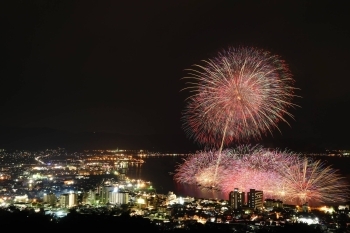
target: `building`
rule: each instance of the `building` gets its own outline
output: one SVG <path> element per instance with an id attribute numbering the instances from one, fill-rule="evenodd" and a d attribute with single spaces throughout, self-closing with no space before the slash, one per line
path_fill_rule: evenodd
<path id="1" fill-rule="evenodd" d="M 25 195 L 17 196 L 15 196 L 14 201 L 16 203 L 27 203 L 28 201 L 28 196 L 26 193 Z"/>
<path id="2" fill-rule="evenodd" d="M 137 202 L 139 208 L 142 209 L 147 207 L 147 198 L 140 196 L 139 196 L 136 201 L 136 204 Z"/>
<path id="3" fill-rule="evenodd" d="M 43 196 L 43 202 L 48 204 L 52 206 L 55 206 L 57 202 L 57 200 L 56 195 L 52 193 L 47 193 L 49 194 L 44 193 Z"/>
<path id="4" fill-rule="evenodd" d="M 232 190 L 229 194 L 229 205 L 234 209 L 241 209 L 243 206 L 245 202 L 245 193 L 238 190 L 238 188 L 235 188 L 233 192 Z"/>
<path id="5" fill-rule="evenodd" d="M 126 173 L 124 173 L 120 172 L 118 177 L 119 181 L 125 181 L 126 179 Z"/>
<path id="6" fill-rule="evenodd" d="M 87 196 L 86 203 L 91 205 L 94 204 L 95 204 L 96 200 L 96 194 L 94 190 L 89 190 L 89 193 L 88 191 Z"/>
<path id="7" fill-rule="evenodd" d="M 60 206 L 63 208 L 70 208 L 77 205 L 77 194 L 73 193 L 68 193 L 70 194 L 66 193 L 68 194 L 62 194 L 60 197 Z"/>
<path id="8" fill-rule="evenodd" d="M 129 193 L 124 191 L 125 192 L 119 192 L 116 188 L 115 190 L 110 192 L 109 195 L 109 203 L 114 204 L 128 204 L 129 202 Z"/>
<path id="9" fill-rule="evenodd" d="M 303 204 L 302 207 L 302 212 L 309 212 L 310 209 L 309 206 L 308 202 L 307 202 Z"/>
<path id="10" fill-rule="evenodd" d="M 111 186 L 101 186 L 100 188 L 99 186 L 99 191 L 100 203 L 103 204 L 107 204 L 109 200 L 109 196 L 110 192 L 112 192 L 113 191 L 115 187 Z"/>
<path id="11" fill-rule="evenodd" d="M 177 199 L 176 194 L 172 193 L 174 192 L 169 191 L 167 197 L 166 196 L 166 201 L 168 204 L 172 204 L 177 203 Z"/>
<path id="12" fill-rule="evenodd" d="M 259 209 L 263 208 L 263 191 L 259 191 L 254 189 L 250 189 L 250 192 L 248 192 L 248 207 L 251 208 L 255 209 Z"/>
<path id="13" fill-rule="evenodd" d="M 118 165 L 119 169 L 118 168 L 119 176 L 119 181 L 125 181 L 126 177 L 126 175 L 128 168 L 128 161 L 120 161 Z"/>
<path id="14" fill-rule="evenodd" d="M 264 207 L 269 209 L 278 208 L 283 208 L 283 202 L 279 200 L 271 199 L 266 199 L 264 203 Z"/>
<path id="15" fill-rule="evenodd" d="M 78 192 L 77 195 L 77 203 L 80 204 L 87 204 L 88 196 L 89 195 L 88 192 Z"/>
<path id="16" fill-rule="evenodd" d="M 68 195 L 70 194 L 62 194 L 60 197 L 60 206 L 63 208 L 68 208 L 69 204 L 69 197 Z"/>

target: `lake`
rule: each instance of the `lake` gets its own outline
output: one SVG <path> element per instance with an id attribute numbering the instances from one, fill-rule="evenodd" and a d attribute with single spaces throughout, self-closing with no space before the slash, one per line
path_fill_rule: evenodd
<path id="1" fill-rule="evenodd" d="M 151 182 L 153 187 L 156 189 L 157 193 L 166 194 L 170 191 L 174 192 L 178 196 L 186 196 L 202 198 L 207 198 L 228 199 L 228 197 L 220 192 L 212 190 L 206 190 L 200 189 L 197 185 L 179 184 L 174 181 L 172 173 L 175 171 L 177 164 L 182 163 L 183 156 L 161 156 L 157 157 L 149 157 L 143 158 L 145 163 L 141 164 L 129 165 L 127 176 L 134 179 L 140 179 Z"/>
<path id="2" fill-rule="evenodd" d="M 224 194 L 218 191 L 212 190 L 204 190 L 196 185 L 181 184 L 174 182 L 172 173 L 175 171 L 177 164 L 182 163 L 183 156 L 157 156 L 153 157 L 149 157 L 143 158 L 146 163 L 140 164 L 136 164 L 132 166 L 129 166 L 127 176 L 134 179 L 140 179 L 151 182 L 153 187 L 156 189 L 157 193 L 166 194 L 170 191 L 174 192 L 178 196 L 188 196 L 200 198 L 207 198 L 228 199 L 228 194 Z M 334 168 L 339 170 L 342 175 L 347 178 L 347 179 L 350 184 L 350 168 L 349 166 L 350 158 L 338 157 L 318 157 L 314 159 L 319 159 L 323 161 L 328 165 L 330 165 Z"/>

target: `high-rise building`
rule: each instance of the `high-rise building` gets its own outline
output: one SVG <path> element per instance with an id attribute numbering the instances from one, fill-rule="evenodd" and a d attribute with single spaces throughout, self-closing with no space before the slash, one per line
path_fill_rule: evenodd
<path id="1" fill-rule="evenodd" d="M 115 187 L 111 186 L 102 186 L 101 188 L 100 186 L 99 192 L 100 202 L 101 204 L 105 204 L 108 203 L 109 199 L 109 193 L 114 190 Z"/>
<path id="2" fill-rule="evenodd" d="M 60 203 L 61 207 L 66 208 L 70 208 L 77 205 L 77 194 L 73 193 L 68 193 L 70 194 L 66 193 L 68 194 L 62 194 L 60 197 Z"/>
<path id="3" fill-rule="evenodd" d="M 129 193 L 127 192 L 119 192 L 116 188 L 115 190 L 110 192 L 109 195 L 109 203 L 114 204 L 128 204 L 129 200 Z"/>
<path id="4" fill-rule="evenodd" d="M 255 209 L 259 208 L 257 209 L 263 208 L 263 191 L 259 191 L 254 189 L 250 189 L 250 192 L 248 192 L 248 207 Z"/>
<path id="5" fill-rule="evenodd" d="M 72 207 L 77 205 L 77 201 L 78 197 L 77 199 L 77 194 L 75 193 L 69 193 L 69 207 Z"/>
<path id="6" fill-rule="evenodd" d="M 60 197 L 60 206 L 63 208 L 68 208 L 69 204 L 69 198 L 68 194 L 62 194 Z"/>
<path id="7" fill-rule="evenodd" d="M 44 193 L 43 198 L 43 202 L 48 204 L 52 206 L 55 206 L 57 202 L 57 200 L 56 195 L 52 193 L 47 193 L 49 194 Z"/>
<path id="8" fill-rule="evenodd" d="M 238 190 L 238 188 L 235 188 L 233 192 L 232 190 L 229 194 L 229 205 L 234 209 L 238 209 L 242 208 L 245 202 L 245 193 Z"/>

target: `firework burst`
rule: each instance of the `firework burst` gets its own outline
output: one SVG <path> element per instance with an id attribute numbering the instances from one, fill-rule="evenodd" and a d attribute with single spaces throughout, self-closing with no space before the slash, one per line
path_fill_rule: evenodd
<path id="1" fill-rule="evenodd" d="M 220 187 L 223 192 L 228 193 L 236 188 L 242 191 L 247 192 L 251 189 L 261 190 L 264 194 L 264 198 L 276 198 L 281 199 L 279 194 L 281 194 L 281 188 L 282 184 L 280 175 L 274 171 L 259 170 L 246 168 L 237 169 L 235 173 L 227 173 L 220 179 L 221 181 Z"/>
<path id="2" fill-rule="evenodd" d="M 181 183 L 196 184 L 200 185 L 204 187 L 211 187 L 216 185 L 216 183 L 213 179 L 213 165 L 217 163 L 218 157 L 219 156 L 218 151 L 201 151 L 191 155 L 182 161 L 184 162 L 176 167 L 174 178 L 177 182 Z M 227 170 L 227 167 L 237 154 L 235 150 L 223 150 L 222 153 L 222 158 L 219 166 L 222 167 L 221 171 Z"/>
<path id="3" fill-rule="evenodd" d="M 238 158 L 231 161 L 229 169 L 222 173 L 217 173 L 220 178 L 220 187 L 223 192 L 227 193 L 231 191 L 235 188 L 238 188 L 243 191 L 247 192 L 252 188 L 264 191 L 264 197 L 285 199 L 286 192 L 282 180 L 282 176 L 280 172 L 282 165 L 289 166 L 293 165 L 299 159 L 299 155 L 289 151 L 269 150 L 263 148 L 259 146 L 251 147 L 248 146 L 245 153 L 242 153 L 236 157 Z"/>
<path id="4" fill-rule="evenodd" d="M 303 203 L 312 201 L 320 203 L 342 202 L 346 201 L 348 193 L 349 186 L 343 177 L 338 174 L 337 171 L 330 166 L 327 166 L 319 160 L 314 161 L 310 159 L 305 158 L 298 160 L 291 166 L 287 166 L 283 165 L 279 171 L 282 176 L 282 182 L 285 186 L 287 195 L 291 201 L 295 200 L 299 203 Z"/>
<path id="5" fill-rule="evenodd" d="M 344 202 L 348 194 L 348 185 L 342 177 L 331 166 L 327 166 L 321 161 L 303 157 L 290 151 L 268 150 L 258 146 L 241 146 L 235 149 L 226 149 L 221 152 L 222 158 L 217 169 L 215 168 L 220 151 L 200 152 L 192 155 L 185 159 L 183 164 L 179 165 L 176 170 L 177 172 L 174 177 L 176 181 L 182 183 L 197 184 L 204 188 L 214 188 L 224 193 L 228 193 L 236 188 L 246 192 L 253 188 L 264 192 L 264 197 L 279 199 L 291 203 L 301 204 L 307 202 L 317 203 Z M 213 176 L 217 170 L 217 179 Z"/>
<path id="6" fill-rule="evenodd" d="M 293 80 L 289 71 L 283 60 L 267 51 L 244 47 L 239 48 L 231 48 L 221 53 L 215 58 L 205 61 L 203 65 L 194 65 L 195 68 L 189 70 L 189 77 L 184 77 L 195 81 L 189 83 L 191 86 L 185 89 L 190 89 L 193 94 L 188 98 L 188 104 L 183 116 L 184 120 L 184 128 L 187 133 L 197 141 L 202 144 L 219 147 L 219 153 L 214 174 L 214 180 L 216 179 L 221 158 L 221 153 L 223 146 L 235 141 L 247 140 L 251 138 L 260 138 L 263 133 L 268 132 L 272 133 L 272 129 L 277 128 L 277 122 L 282 121 L 288 123 L 284 117 L 286 115 L 293 117 L 287 110 L 288 107 L 296 106 L 290 102 L 294 95 Z"/>
<path id="7" fill-rule="evenodd" d="M 231 48 L 221 53 L 213 59 L 205 61 L 203 65 L 194 65 L 195 68 L 189 70 L 190 77 L 184 77 L 195 81 L 187 83 L 192 85 L 185 89 L 190 89 L 193 94 L 188 100 L 188 104 L 184 114 L 184 128 L 187 133 L 197 141 L 202 144 L 215 146 L 226 145 L 234 141 L 239 141 L 254 138 L 259 138 L 261 134 L 268 131 L 272 133 L 272 128 L 277 128 L 277 122 L 282 121 L 287 122 L 283 115 L 293 116 L 285 110 L 293 105 L 290 100 L 294 97 L 293 79 L 285 63 L 277 56 L 271 55 L 269 52 L 252 48 L 243 48 Z"/>

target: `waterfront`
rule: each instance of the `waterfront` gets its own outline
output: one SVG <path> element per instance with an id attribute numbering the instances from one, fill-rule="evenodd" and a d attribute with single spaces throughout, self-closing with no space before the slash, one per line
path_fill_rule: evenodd
<path id="1" fill-rule="evenodd" d="M 173 179 L 172 173 L 176 170 L 176 165 L 182 162 L 185 157 L 183 156 L 155 156 L 153 157 L 146 157 L 142 159 L 146 162 L 142 164 L 137 164 L 129 166 L 128 173 L 127 175 L 131 178 L 147 180 L 152 182 L 158 193 L 167 194 L 170 190 L 180 196 L 189 196 L 201 198 L 213 198 L 228 200 L 228 194 L 224 194 L 220 192 L 213 190 L 204 190 L 199 187 L 195 185 L 181 184 L 176 183 Z M 347 180 L 350 184 L 350 172 L 348 168 L 348 165 L 350 161 L 350 158 L 346 157 L 330 157 L 323 156 L 319 157 L 314 157 L 315 159 L 319 159 L 323 161 L 327 166 L 330 165 L 334 168 L 338 170 Z"/>
<path id="2" fill-rule="evenodd" d="M 251 232 L 260 232 L 260 229 L 275 229 L 278 225 L 281 230 L 298 226 L 298 222 L 303 222 L 327 229 L 335 228 L 332 216 L 346 216 L 345 220 L 337 221 L 337 228 L 343 227 L 350 222 L 348 218 L 348 203 L 334 203 L 324 206 L 316 205 L 310 202 L 300 206 L 285 202 L 281 206 L 282 202 L 267 198 L 262 206 L 264 196 L 261 195 L 255 205 L 260 203 L 260 207 L 253 207 L 248 198 L 247 205 L 241 206 L 239 212 L 227 195 L 214 190 L 204 190 L 196 185 L 177 184 L 172 178 L 177 166 L 183 162 L 187 155 L 155 154 L 141 151 L 101 150 L 78 152 L 68 152 L 60 149 L 31 152 L 27 151 L 8 152 L 3 149 L 1 157 L 5 163 L 1 168 L 2 189 L 0 203 L 0 214 L 8 214 L 15 210 L 20 211 L 29 210 L 41 216 L 45 216 L 58 224 L 77 216 L 105 216 L 137 218 L 143 221 L 147 219 L 151 225 L 157 226 L 159 230 L 190 229 L 194 226 L 212 231 L 220 229 L 225 226 L 236 228 L 246 227 Z M 335 168 L 340 170 L 346 177 L 349 158 L 331 157 L 318 158 Z M 12 218 L 19 220 L 20 216 L 13 214 Z M 243 175 L 235 171 L 234 175 Z M 309 226 L 302 224 L 310 230 Z"/>
<path id="3" fill-rule="evenodd" d="M 0 176 L 3 187 L 3 195 L 9 195 L 13 197 L 26 194 L 31 199 L 41 199 L 44 193 L 52 192 L 57 196 L 71 192 L 87 192 L 90 190 L 95 190 L 101 183 L 103 179 L 107 179 L 127 181 L 126 177 L 144 182 L 144 181 L 151 182 L 149 185 L 159 194 L 175 193 L 179 197 L 192 197 L 209 199 L 228 200 L 228 193 L 222 193 L 218 191 L 210 189 L 203 190 L 200 186 L 176 183 L 173 178 L 176 168 L 189 155 L 183 154 L 172 154 L 150 153 L 144 151 L 134 150 L 130 151 L 122 150 L 86 150 L 82 152 L 68 152 L 62 149 L 39 151 L 9 151 L 3 150 L 0 154 L 1 169 Z M 312 159 L 324 161 L 325 165 L 338 169 L 340 174 L 350 183 L 350 173 L 348 169 L 350 158 L 346 156 L 326 156 L 306 155 Z M 308 203 L 313 206 L 318 206 L 318 203 L 312 202 Z M 232 175 L 237 176 L 243 175 L 237 172 Z M 122 169 L 127 164 L 128 169 Z M 293 204 L 288 202 L 284 200 L 285 204 Z M 346 192 L 346 189 L 337 189 Z M 13 191 L 13 187 L 18 191 Z M 327 203 L 332 205 L 335 203 Z"/>
<path id="4" fill-rule="evenodd" d="M 172 174 L 175 170 L 177 164 L 182 162 L 184 156 L 161 156 L 159 157 L 149 157 L 143 158 L 146 163 L 140 164 L 136 164 L 129 166 L 127 176 L 134 179 L 142 179 L 147 181 L 151 181 L 154 187 L 158 193 L 165 194 L 170 191 L 174 192 L 177 196 L 188 196 L 202 198 L 207 198 L 228 199 L 228 196 L 214 190 L 204 190 L 195 185 L 181 184 L 176 183 L 173 179 L 173 175 Z"/>

